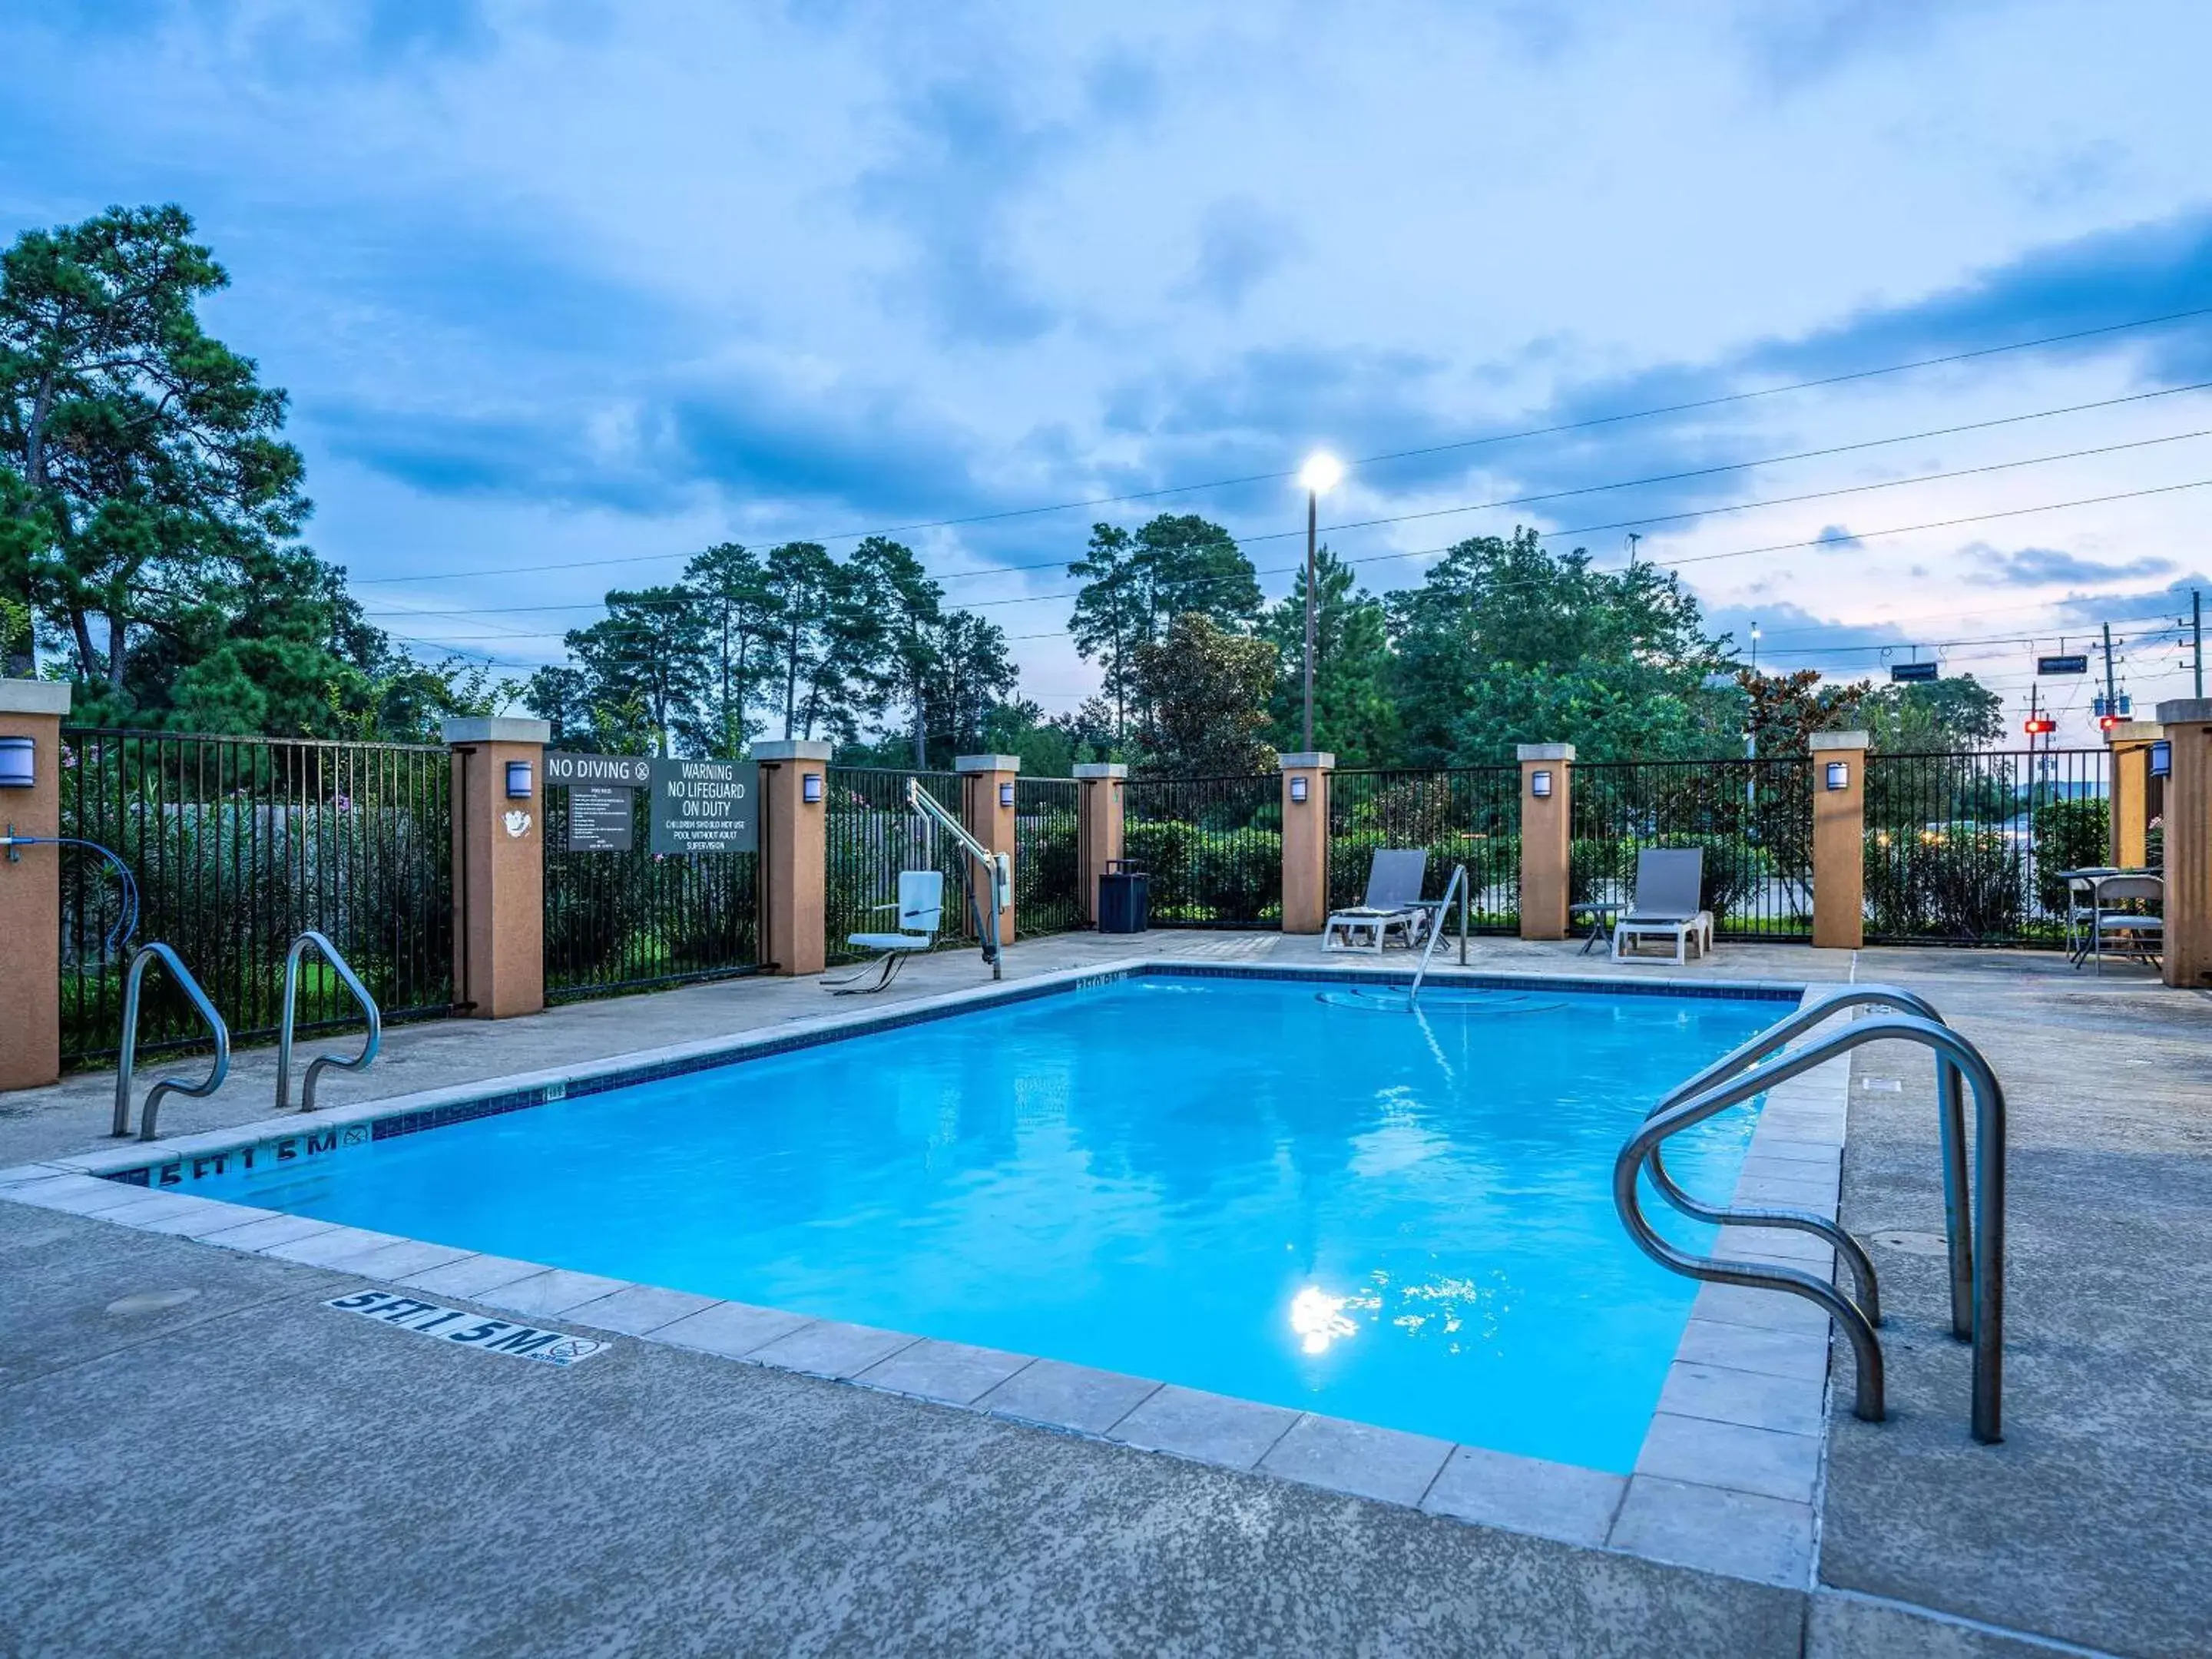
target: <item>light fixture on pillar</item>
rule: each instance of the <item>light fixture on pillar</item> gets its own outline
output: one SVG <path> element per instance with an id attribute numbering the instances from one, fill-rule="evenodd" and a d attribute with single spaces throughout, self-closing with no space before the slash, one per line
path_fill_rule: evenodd
<path id="1" fill-rule="evenodd" d="M 505 763 L 506 793 L 508 799 L 528 799 L 533 794 L 533 769 L 531 762 L 525 760 L 511 760 Z"/>
<path id="2" fill-rule="evenodd" d="M 31 788 L 35 783 L 35 745 L 33 738 L 22 736 L 0 737 L 0 787 Z"/>
<path id="3" fill-rule="evenodd" d="M 1826 789 L 1832 791 L 1845 790 L 1849 786 L 1849 765 L 1844 761 L 1832 761 L 1826 763 L 1825 781 Z"/>
<path id="4" fill-rule="evenodd" d="M 817 773 L 808 773 L 802 775 L 802 799 L 805 804 L 820 804 L 823 798 L 823 775 Z"/>
<path id="5" fill-rule="evenodd" d="M 999 804 L 1001 808 L 1012 809 L 1015 804 L 1015 785 L 1012 781 L 1006 781 L 999 785 Z"/>
<path id="6" fill-rule="evenodd" d="M 2148 765 L 2150 776 L 2164 778 L 2171 775 L 2171 742 L 2160 740 L 2150 744 Z"/>
<path id="7" fill-rule="evenodd" d="M 1533 796 L 1540 799 L 1549 798 L 1553 792 L 1553 775 L 1550 770 L 1540 769 L 1533 771 L 1530 776 L 1530 790 Z"/>
<path id="8" fill-rule="evenodd" d="M 1294 775 L 1289 781 L 1290 799 L 1293 804 L 1304 804 L 1308 800 L 1309 781 L 1305 776 Z"/>

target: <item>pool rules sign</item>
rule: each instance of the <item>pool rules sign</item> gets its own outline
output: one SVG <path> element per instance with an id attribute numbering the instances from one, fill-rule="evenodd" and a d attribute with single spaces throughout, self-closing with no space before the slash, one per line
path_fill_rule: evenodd
<path id="1" fill-rule="evenodd" d="M 651 762 L 650 848 L 654 854 L 757 852 L 757 768 L 750 762 L 658 759 Z"/>
<path id="2" fill-rule="evenodd" d="M 650 784 L 653 763 L 646 758 L 550 751 L 544 756 L 547 784 L 566 787 L 568 796 L 567 851 L 573 853 L 607 852 L 623 853 L 632 851 L 635 788 Z"/>

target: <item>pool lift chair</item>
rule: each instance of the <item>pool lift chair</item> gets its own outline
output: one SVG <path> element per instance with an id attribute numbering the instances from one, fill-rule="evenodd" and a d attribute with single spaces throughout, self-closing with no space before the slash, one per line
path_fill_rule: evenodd
<path id="1" fill-rule="evenodd" d="M 842 979 L 822 981 L 835 994 L 869 994 L 887 988 L 908 956 L 933 950 L 941 925 L 945 877 L 939 870 L 901 871 L 896 902 L 873 908 L 898 909 L 898 933 L 857 933 L 848 936 L 849 946 L 879 952 L 879 960 Z M 918 780 L 908 780 L 908 804 L 933 830 L 941 828 L 952 836 L 968 861 L 981 870 L 989 902 L 988 919 L 977 900 L 976 884 L 963 868 L 963 880 L 972 919 L 994 980 L 1003 979 L 1001 924 L 1012 902 L 1012 857 L 987 849 L 946 807 L 921 788 Z"/>

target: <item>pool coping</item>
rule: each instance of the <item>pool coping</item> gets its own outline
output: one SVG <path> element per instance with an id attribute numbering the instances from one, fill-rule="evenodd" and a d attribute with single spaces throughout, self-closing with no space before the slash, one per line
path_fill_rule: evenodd
<path id="1" fill-rule="evenodd" d="M 175 1188 L 227 1172 L 233 1158 L 286 1160 L 352 1152 L 398 1134 L 1140 975 L 1408 983 L 1410 970 L 1378 964 L 1316 967 L 1146 958 L 969 988 L 884 1010 L 842 1010 L 768 1029 L 341 1107 L 263 1120 L 129 1150 L 56 1158 L 0 1171 L 0 1198 L 344 1273 L 414 1291 L 874 1389 L 1057 1431 L 1279 1478 L 1459 1520 L 1795 1589 L 1812 1586 L 1820 1484 L 1825 1470 L 1828 1341 L 1826 1314 L 1793 1297 L 1702 1284 L 1633 1470 L 1625 1476 L 1039 1358 L 802 1316 L 199 1197 Z M 1834 1218 L 1848 1098 L 1848 1067 L 1826 1068 L 1770 1089 L 1733 1197 L 1736 1206 L 1783 1203 Z M 1449 966 L 1431 973 L 1435 986 L 1756 999 L 1803 1006 L 1833 988 L 1796 982 L 1486 973 Z M 1826 1275 L 1833 1255 L 1808 1241 L 1723 1228 L 1717 1247 L 1733 1259 L 1783 1262 Z"/>

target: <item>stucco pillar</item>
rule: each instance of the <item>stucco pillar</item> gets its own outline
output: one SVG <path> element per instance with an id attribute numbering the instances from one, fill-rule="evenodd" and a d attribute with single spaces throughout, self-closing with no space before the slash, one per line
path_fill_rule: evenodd
<path id="1" fill-rule="evenodd" d="M 1085 920 L 1095 927 L 1099 915 L 1099 879 L 1114 862 L 1125 857 L 1125 788 L 1127 767 L 1115 763 L 1080 763 L 1072 769 L 1081 787 L 1079 800 L 1079 894 Z"/>
<path id="2" fill-rule="evenodd" d="M 825 742 L 787 739 L 756 743 L 751 749 L 760 779 L 760 957 L 768 970 L 786 976 L 819 974 L 826 964 L 826 779 L 832 745 Z M 809 777 L 815 780 L 812 801 L 807 800 Z"/>
<path id="3" fill-rule="evenodd" d="M 1016 855 L 1016 801 L 1020 760 L 1018 756 L 987 754 L 956 757 L 955 769 L 962 777 L 963 817 L 966 829 L 992 853 L 1006 853 L 1011 864 Z M 1001 945 L 1013 944 L 1017 929 L 1016 910 L 1011 902 L 1000 921 Z"/>
<path id="4" fill-rule="evenodd" d="M 1282 817 L 1282 931 L 1288 934 L 1319 934 L 1324 930 L 1328 915 L 1328 796 L 1330 775 L 1335 765 L 1335 755 L 1326 751 L 1285 754 L 1280 757 Z"/>
<path id="5" fill-rule="evenodd" d="M 43 846 L 0 850 L 0 1091 L 50 1085 L 60 1075 L 61 847 Z M 52 837 L 60 830 L 60 726 L 70 706 L 70 688 L 64 684 L 33 680 L 0 679 L 0 781 L 21 774 L 23 739 L 28 739 L 29 785 L 0 785 L 0 835 Z"/>
<path id="6" fill-rule="evenodd" d="M 2109 750 L 2109 831 L 2108 860 L 2116 868 L 2142 868 L 2148 863 L 2148 828 L 2150 818 L 2159 815 L 2152 804 L 2153 781 L 2149 773 L 2150 746 L 2164 736 L 2162 728 L 2154 722 L 2130 721 L 2113 727 L 2106 734 Z"/>
<path id="7" fill-rule="evenodd" d="M 453 756 L 454 999 L 474 1018 L 504 1018 L 537 1013 L 544 1008 L 544 751 L 551 732 L 546 721 L 505 718 L 463 718 L 444 720 L 441 732 Z M 527 768 L 526 774 L 509 771 L 516 763 Z"/>
<path id="8" fill-rule="evenodd" d="M 1557 940 L 1569 936 L 1571 769 L 1576 751 L 1572 744 L 1519 744 L 1516 751 L 1522 770 L 1521 812 L 1520 937 L 1532 940 Z"/>
<path id="9" fill-rule="evenodd" d="M 2164 820 L 2165 939 L 2163 979 L 2170 986 L 2199 989 L 2212 969 L 2212 699 L 2161 702 L 2155 711 L 2171 750 L 2171 773 L 2166 781 Z"/>
<path id="10" fill-rule="evenodd" d="M 1808 741 L 1812 758 L 1812 823 L 1813 944 L 1817 947 L 1856 950 L 1863 944 L 1864 889 L 1864 770 L 1870 735 L 1863 730 L 1814 733 Z"/>

